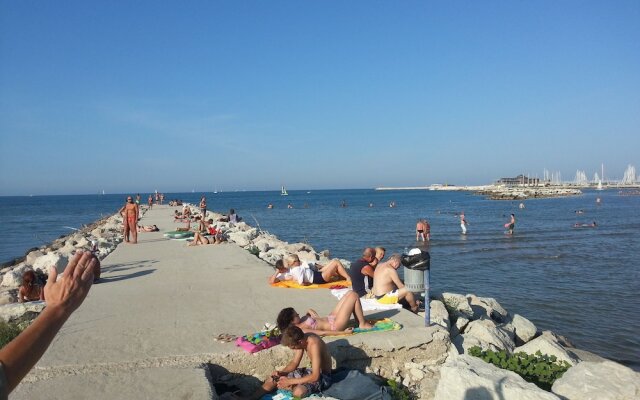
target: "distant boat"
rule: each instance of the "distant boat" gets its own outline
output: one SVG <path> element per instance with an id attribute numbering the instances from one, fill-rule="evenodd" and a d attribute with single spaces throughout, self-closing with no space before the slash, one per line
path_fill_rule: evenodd
<path id="1" fill-rule="evenodd" d="M 603 190 L 603 187 L 601 179 L 600 181 L 599 179 L 598 184 L 596 190 L 600 190 L 599 191 Z"/>
<path id="2" fill-rule="evenodd" d="M 283 185 L 281 188 L 281 196 L 287 196 L 288 194 L 285 187 Z"/>
<path id="3" fill-rule="evenodd" d="M 217 186 L 216 186 L 213 193 L 216 194 L 218 193 Z"/>
<path id="4" fill-rule="evenodd" d="M 105 191 L 103 188 L 102 193 L 102 195 L 105 195 Z"/>

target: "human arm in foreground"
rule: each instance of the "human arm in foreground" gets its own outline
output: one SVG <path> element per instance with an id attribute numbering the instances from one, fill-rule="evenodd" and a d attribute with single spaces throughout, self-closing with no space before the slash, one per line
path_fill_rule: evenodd
<path id="1" fill-rule="evenodd" d="M 99 262 L 96 257 L 89 252 L 78 252 L 70 261 L 61 277 L 57 279 L 57 272 L 55 267 L 51 267 L 48 281 L 44 289 L 47 306 L 28 328 L 12 341 L 0 350 L 0 361 L 3 365 L 8 384 L 8 392 L 12 391 L 42 356 L 57 333 L 69 317 L 83 302 L 93 282 L 93 270 Z"/>

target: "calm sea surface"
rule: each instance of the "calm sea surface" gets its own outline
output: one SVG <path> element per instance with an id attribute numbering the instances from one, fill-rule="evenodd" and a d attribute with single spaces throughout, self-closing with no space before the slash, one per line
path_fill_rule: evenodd
<path id="1" fill-rule="evenodd" d="M 329 249 L 333 257 L 356 260 L 365 246 L 385 246 L 389 255 L 411 245 L 415 239 L 415 223 L 418 217 L 427 218 L 431 224 L 432 240 L 430 246 L 432 261 L 431 285 L 434 290 L 476 294 L 495 298 L 510 311 L 521 314 L 543 329 L 550 329 L 569 338 L 579 347 L 640 369 L 640 341 L 636 332 L 640 325 L 640 316 L 635 297 L 640 291 L 639 275 L 640 245 L 640 196 L 619 196 L 615 190 L 585 192 L 582 196 L 567 198 L 527 200 L 525 209 L 518 209 L 518 202 L 487 200 L 483 197 L 460 192 L 345 190 L 329 191 L 290 191 L 288 196 L 280 196 L 279 192 L 251 192 L 207 193 L 209 209 L 225 212 L 232 207 L 251 225 L 257 225 L 289 242 L 307 241 L 318 251 Z M 79 226 L 115 212 L 123 203 L 125 195 L 0 197 L 0 263 L 22 255 L 27 249 L 45 244 Z M 505 235 L 503 226 L 511 212 L 516 214 L 517 222 L 514 236 Z M 195 204 L 201 193 L 167 194 Z M 458 215 L 463 210 L 468 221 L 468 236 L 461 235 Z M 572 228 L 575 223 L 589 223 L 597 220 L 598 228 Z M 396 209 L 387 206 L 393 200 L 397 203 Z M 275 208 L 270 210 L 265 207 L 272 202 Z M 348 207 L 339 207 L 343 199 Z M 289 202 L 295 209 L 286 209 Z M 603 199 L 597 206 L 596 197 Z"/>

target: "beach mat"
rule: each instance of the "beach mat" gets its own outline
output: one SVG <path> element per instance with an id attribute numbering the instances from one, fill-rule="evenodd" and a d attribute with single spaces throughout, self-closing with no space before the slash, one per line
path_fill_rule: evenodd
<path id="1" fill-rule="evenodd" d="M 254 353 L 280 344 L 281 336 L 275 329 L 270 331 L 263 331 L 238 337 L 235 342 L 237 346 L 250 353 Z"/>
<path id="2" fill-rule="evenodd" d="M 183 239 L 188 238 L 194 236 L 194 232 L 188 231 L 168 231 L 163 234 L 163 236 L 168 238 L 175 239 Z"/>
<path id="3" fill-rule="evenodd" d="M 389 318 L 383 318 L 385 319 L 375 321 L 373 328 L 367 329 L 354 328 L 354 333 L 358 334 L 360 333 L 379 332 L 399 330 L 402 329 L 402 325 L 395 321 Z"/>
<path id="4" fill-rule="evenodd" d="M 276 287 L 284 288 L 303 289 L 317 289 L 321 288 L 328 289 L 332 289 L 347 288 L 351 286 L 350 282 L 346 280 L 337 281 L 321 284 L 300 285 L 299 283 L 292 281 L 281 281 L 271 284 L 271 286 Z"/>

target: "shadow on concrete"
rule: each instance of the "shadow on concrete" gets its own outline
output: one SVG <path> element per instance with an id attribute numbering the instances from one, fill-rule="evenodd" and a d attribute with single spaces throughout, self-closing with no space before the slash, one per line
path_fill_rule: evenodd
<path id="1" fill-rule="evenodd" d="M 367 367 L 371 366 L 372 360 L 370 356 L 368 356 L 366 352 L 359 348 L 351 345 L 346 339 L 341 339 L 326 343 L 329 351 L 336 361 L 336 367 L 338 368 L 355 369 L 364 372 Z"/>
<path id="2" fill-rule="evenodd" d="M 391 318 L 396 315 L 400 313 L 401 310 L 397 309 L 392 309 L 394 310 L 388 310 L 380 311 L 370 314 L 365 314 L 365 319 L 369 321 L 374 320 L 379 320 L 387 318 Z"/>
<path id="3" fill-rule="evenodd" d="M 207 371 L 207 376 L 209 380 L 212 390 L 223 399 L 226 398 L 225 394 L 228 396 L 234 394 L 243 396 L 247 396 L 254 392 L 257 388 L 261 386 L 262 382 L 253 376 L 229 372 L 226 368 L 216 364 L 206 363 L 204 367 Z"/>
<path id="4" fill-rule="evenodd" d="M 142 261 L 138 261 L 125 263 L 115 264 L 109 266 L 105 266 L 101 267 L 102 273 L 113 272 L 117 272 L 124 271 L 135 268 L 139 268 L 148 267 L 158 262 L 157 260 L 146 260 Z"/>
<path id="5" fill-rule="evenodd" d="M 140 271 L 129 274 L 126 274 L 109 277 L 101 277 L 99 283 L 110 283 L 119 281 L 129 279 L 135 278 L 143 276 L 148 275 L 154 272 L 157 269 L 150 269 L 148 270 Z"/>

